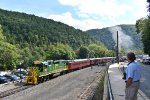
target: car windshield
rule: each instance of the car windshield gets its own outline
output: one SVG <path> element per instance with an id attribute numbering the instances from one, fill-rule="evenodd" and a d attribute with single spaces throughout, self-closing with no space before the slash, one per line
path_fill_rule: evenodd
<path id="1" fill-rule="evenodd" d="M 16 75 L 12 75 L 12 79 L 13 78 L 17 80 L 18 79 Z"/>
<path id="2" fill-rule="evenodd" d="M 4 80 L 7 79 L 6 77 L 2 76 L 0 76 L 0 79 Z"/>

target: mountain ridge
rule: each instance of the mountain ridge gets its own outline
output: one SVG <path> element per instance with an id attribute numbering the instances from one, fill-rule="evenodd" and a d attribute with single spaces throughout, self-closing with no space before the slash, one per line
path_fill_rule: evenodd
<path id="1" fill-rule="evenodd" d="M 141 41 L 141 38 L 140 33 L 139 35 L 136 31 L 136 29 L 135 25 L 131 24 L 121 24 L 123 25 L 118 25 L 110 27 L 108 27 L 100 29 L 94 29 L 85 31 L 89 34 L 89 35 L 93 37 L 97 40 L 101 42 L 109 49 L 114 50 L 114 46 L 116 45 L 116 37 L 117 37 L 116 35 L 118 30 L 119 40 L 120 49 L 121 48 L 126 50 L 129 49 L 142 49 L 143 47 L 143 45 Z"/>

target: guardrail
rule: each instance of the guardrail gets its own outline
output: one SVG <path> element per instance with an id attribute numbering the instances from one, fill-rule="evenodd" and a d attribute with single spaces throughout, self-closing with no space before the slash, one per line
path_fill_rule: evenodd
<path id="1" fill-rule="evenodd" d="M 104 89 L 103 100 L 114 100 L 114 98 L 112 92 L 110 81 L 108 71 L 107 69 L 105 76 Z M 108 66 L 108 68 L 109 68 L 109 67 Z"/>
<path id="2" fill-rule="evenodd" d="M 108 99 L 110 100 L 114 100 L 111 87 L 109 76 L 108 71 L 107 74 L 107 78 L 108 76 L 107 83 L 108 95 Z"/>

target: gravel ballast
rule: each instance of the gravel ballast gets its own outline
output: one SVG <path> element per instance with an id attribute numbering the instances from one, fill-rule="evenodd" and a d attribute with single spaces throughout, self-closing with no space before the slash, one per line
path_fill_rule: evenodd
<path id="1" fill-rule="evenodd" d="M 61 76 L 59 76 L 46 82 L 40 84 L 32 87 L 23 91 L 17 93 L 7 97 L 6 97 L 1 100 L 81 100 L 86 99 L 93 95 L 94 91 L 98 85 L 99 79 L 100 81 L 105 72 L 106 68 L 105 66 L 93 66 L 93 69 L 90 68 L 90 67 L 75 71 Z"/>

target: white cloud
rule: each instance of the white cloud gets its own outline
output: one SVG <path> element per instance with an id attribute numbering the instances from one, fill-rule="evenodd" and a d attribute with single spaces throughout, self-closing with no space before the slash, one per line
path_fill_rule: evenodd
<path id="1" fill-rule="evenodd" d="M 47 17 L 50 19 L 54 19 L 56 21 L 60 21 L 64 23 L 74 27 L 82 30 L 86 30 L 96 28 L 100 28 L 104 25 L 102 23 L 92 19 L 78 20 L 73 18 L 71 13 L 70 12 L 66 12 L 68 13 L 65 13 L 61 15 L 51 15 Z"/>
<path id="2" fill-rule="evenodd" d="M 66 12 L 66 13 L 59 15 L 51 15 L 47 17 L 50 19 L 54 19 L 55 21 L 59 21 L 69 25 L 72 26 L 77 26 L 80 22 L 80 21 L 73 18 L 70 12 Z"/>
<path id="3" fill-rule="evenodd" d="M 141 2 L 137 2 L 137 0 L 132 0 L 134 1 L 132 10 L 130 11 L 133 12 L 133 16 L 138 19 L 143 17 L 147 15 L 147 7 L 146 9 L 147 4 L 146 0 L 142 0 Z M 136 2 L 136 3 L 135 4 L 135 2 Z"/>
<path id="4" fill-rule="evenodd" d="M 130 8 L 130 6 L 123 4 L 119 4 L 118 5 L 117 0 L 89 0 L 91 1 L 84 0 L 59 0 L 59 2 L 63 5 L 67 5 L 71 6 L 76 7 L 76 8 L 80 13 L 91 14 L 95 14 L 101 16 L 119 16 L 125 14 Z"/>
<path id="5" fill-rule="evenodd" d="M 112 26 L 120 24 L 135 24 L 136 20 L 142 17 L 146 16 L 146 1 L 144 0 L 128 0 L 124 1 L 116 0 L 58 0 L 60 3 L 61 4 L 65 6 L 70 6 L 75 11 L 73 12 L 67 12 L 62 14 L 56 15 L 55 14 L 51 15 L 48 17 L 57 21 L 60 21 L 76 28 L 78 28 L 82 30 L 85 30 L 95 28 L 99 28 Z M 77 15 L 79 17 L 74 17 L 73 15 Z"/>

